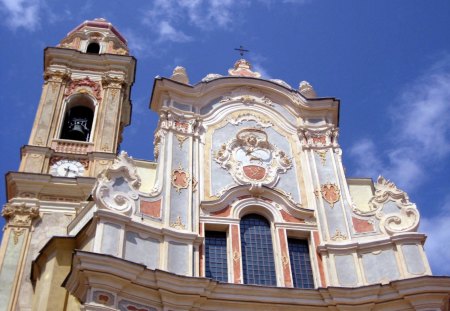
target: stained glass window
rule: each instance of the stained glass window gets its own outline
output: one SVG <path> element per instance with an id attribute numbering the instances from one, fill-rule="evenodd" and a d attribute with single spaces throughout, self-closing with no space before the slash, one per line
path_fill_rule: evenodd
<path id="1" fill-rule="evenodd" d="M 227 238 L 225 232 L 209 231 L 205 231 L 205 276 L 213 279 L 219 281 L 226 282 L 228 281 L 227 258 Z"/>
<path id="2" fill-rule="evenodd" d="M 274 261 L 272 241 L 271 231 L 269 222 L 262 216 L 255 214 L 250 214 L 243 217 L 240 222 L 240 227 L 242 259 L 244 282 L 246 284 L 271 285 L 276 287 L 276 275 Z"/>
<path id="3" fill-rule="evenodd" d="M 305 240 L 296 239 L 292 238 L 288 238 L 288 244 L 291 267 L 293 281 L 294 287 L 301 288 L 314 288 L 314 283 L 310 260 L 308 242 Z"/>

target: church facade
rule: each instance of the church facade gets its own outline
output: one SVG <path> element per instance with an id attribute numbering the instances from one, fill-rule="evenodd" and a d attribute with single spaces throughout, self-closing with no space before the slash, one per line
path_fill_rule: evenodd
<path id="1" fill-rule="evenodd" d="M 103 18 L 81 23 L 57 45 L 44 50 L 44 87 L 29 142 L 22 148 L 20 170 L 6 174 L 8 200 L 1 213 L 7 219 L 0 252 L 0 310 L 412 310 L 447 310 L 450 296 L 450 278 L 432 276 L 424 248 L 425 234 L 417 232 L 420 218 L 418 209 L 405 192 L 383 177 L 376 180 L 347 178 L 342 165 L 342 151 L 339 145 L 339 100 L 318 97 L 311 85 L 303 80 L 296 90 L 281 80 L 268 80 L 261 77 L 245 59 L 239 59 L 226 75 L 209 74 L 198 83 L 191 85 L 185 68 L 177 67 L 170 78 L 155 78 L 150 107 L 160 115 L 154 138 L 154 161 L 136 160 L 119 149 L 123 129 L 131 120 L 130 92 L 134 81 L 136 61 L 129 53 L 126 41 L 116 28 Z"/>

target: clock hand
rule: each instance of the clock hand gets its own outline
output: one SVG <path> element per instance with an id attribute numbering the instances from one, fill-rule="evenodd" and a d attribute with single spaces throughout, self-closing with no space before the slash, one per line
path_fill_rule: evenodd
<path id="1" fill-rule="evenodd" d="M 65 167 L 64 169 L 66 173 L 65 172 L 65 177 L 67 177 L 70 171 L 70 168 L 69 167 Z"/>

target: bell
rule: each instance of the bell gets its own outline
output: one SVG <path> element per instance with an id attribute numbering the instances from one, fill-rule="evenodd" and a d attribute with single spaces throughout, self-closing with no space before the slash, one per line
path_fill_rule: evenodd
<path id="1" fill-rule="evenodd" d="M 70 121 L 69 126 L 69 139 L 84 141 L 85 141 L 89 132 L 89 130 L 87 127 L 87 119 L 85 118 L 74 118 Z"/>

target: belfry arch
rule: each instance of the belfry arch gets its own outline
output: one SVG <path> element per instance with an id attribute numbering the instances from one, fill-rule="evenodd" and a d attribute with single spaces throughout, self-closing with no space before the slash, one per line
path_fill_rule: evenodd
<path id="1" fill-rule="evenodd" d="M 88 95 L 84 94 L 76 94 L 67 99 L 64 111 L 64 115 L 59 138 L 62 139 L 72 140 L 89 142 L 92 136 L 93 130 L 95 111 L 95 100 Z"/>

